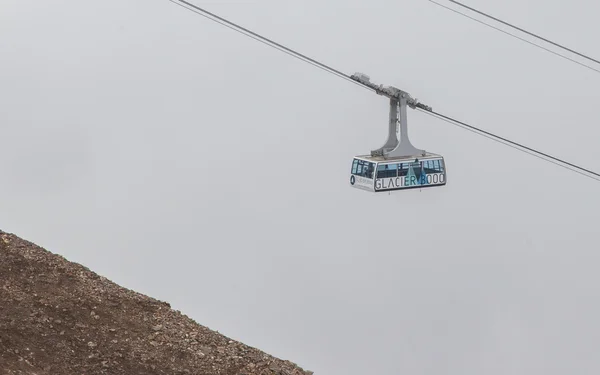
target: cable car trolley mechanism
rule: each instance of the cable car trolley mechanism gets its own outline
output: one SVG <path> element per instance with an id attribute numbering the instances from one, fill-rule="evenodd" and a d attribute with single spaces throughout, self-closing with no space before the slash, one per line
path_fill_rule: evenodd
<path id="1" fill-rule="evenodd" d="M 390 98 L 389 125 L 389 131 L 386 143 L 378 149 L 371 151 L 370 155 L 359 155 L 354 157 L 351 168 L 350 183 L 352 187 L 373 192 L 382 192 L 414 188 L 435 187 L 444 186 L 446 182 L 446 170 L 443 156 L 415 148 L 409 140 L 407 128 L 407 106 L 431 111 L 431 107 L 425 105 L 412 98 L 408 93 L 391 86 L 376 85 L 370 82 L 370 78 L 366 74 L 356 73 L 350 77 L 356 81 L 375 90 L 380 95 Z M 398 141 L 398 131 L 401 135 Z M 400 126 L 398 130 L 398 121 Z"/>

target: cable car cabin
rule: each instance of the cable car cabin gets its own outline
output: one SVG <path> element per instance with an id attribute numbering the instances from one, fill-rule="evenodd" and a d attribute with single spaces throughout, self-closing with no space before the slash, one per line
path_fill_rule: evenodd
<path id="1" fill-rule="evenodd" d="M 390 105 L 387 140 L 382 147 L 371 151 L 370 155 L 356 156 L 353 161 L 351 170 L 350 183 L 353 187 L 374 192 L 381 192 L 405 189 L 444 186 L 446 183 L 446 170 L 443 156 L 418 149 L 412 145 L 408 137 L 407 108 L 418 108 L 428 111 L 432 111 L 431 107 L 425 105 L 412 98 L 408 93 L 391 86 L 376 85 L 370 82 L 370 78 L 364 74 L 356 73 L 352 78 L 371 88 L 381 95 L 388 97 L 390 101 Z"/>
<path id="2" fill-rule="evenodd" d="M 419 156 L 401 157 L 385 159 L 381 156 L 372 156 L 368 155 L 356 156 L 353 160 L 350 179 L 350 183 L 353 187 L 373 192 L 381 192 L 414 188 L 421 188 L 442 186 L 446 184 L 446 172 L 444 158 L 439 154 L 426 153 L 425 156 Z"/>

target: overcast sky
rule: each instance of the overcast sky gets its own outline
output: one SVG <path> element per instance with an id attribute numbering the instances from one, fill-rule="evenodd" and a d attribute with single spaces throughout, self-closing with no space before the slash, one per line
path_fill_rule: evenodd
<path id="1" fill-rule="evenodd" d="M 409 132 L 414 146 L 445 155 L 449 181 L 446 187 L 376 195 L 349 187 L 351 159 L 383 145 L 387 134 L 388 100 L 163 0 L 43 1 L 0 0 L 0 111 L 1 139 L 0 229 L 17 234 L 132 289 L 168 302 L 201 324 L 281 358 L 288 359 L 320 375 L 408 374 L 415 375 L 597 374 L 600 370 L 598 315 L 600 311 L 599 183 L 414 110 L 408 110 Z M 364 72 L 375 82 L 398 87 L 440 112 L 589 168 L 598 168 L 600 75 L 439 7 L 427 0 L 212 1 L 194 3 L 347 73 Z M 509 0 L 499 2 L 469 0 L 468 4 L 598 59 L 599 5 L 595 1 Z"/>

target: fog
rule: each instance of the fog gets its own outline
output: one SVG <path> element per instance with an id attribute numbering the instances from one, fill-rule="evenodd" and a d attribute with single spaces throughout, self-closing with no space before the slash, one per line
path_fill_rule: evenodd
<path id="1" fill-rule="evenodd" d="M 350 188 L 349 175 L 352 158 L 381 146 L 387 134 L 388 100 L 177 6 L 167 0 L 80 2 L 69 1 L 37 2 L 0 1 L 0 106 L 2 174 L 0 188 L 0 227 L 83 265 L 123 286 L 165 301 L 203 325 L 322 375 L 407 374 L 597 374 L 600 360 L 595 351 L 600 329 L 594 322 L 600 310 L 597 224 L 600 219 L 597 182 L 412 109 L 408 113 L 409 135 L 414 146 L 444 155 L 449 176 L 446 187 L 377 194 Z M 398 87 L 439 112 L 593 170 L 600 156 L 597 106 L 599 74 L 426 1 L 239 1 L 194 2 L 213 12 L 346 73 L 364 72 L 376 83 Z M 469 1 L 470 5 L 591 56 L 599 56 L 597 20 L 600 8 L 594 1 Z"/>

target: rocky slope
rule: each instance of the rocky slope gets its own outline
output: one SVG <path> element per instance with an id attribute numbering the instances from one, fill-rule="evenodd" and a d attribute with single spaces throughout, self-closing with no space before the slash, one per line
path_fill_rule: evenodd
<path id="1" fill-rule="evenodd" d="M 114 375 L 192 374 L 197 375 L 312 375 L 292 363 L 275 358 L 261 351 L 230 339 L 197 323 L 171 308 L 168 304 L 123 288 L 80 265 L 68 261 L 12 234 L 0 232 L 0 374 L 77 375 L 109 374 Z"/>

